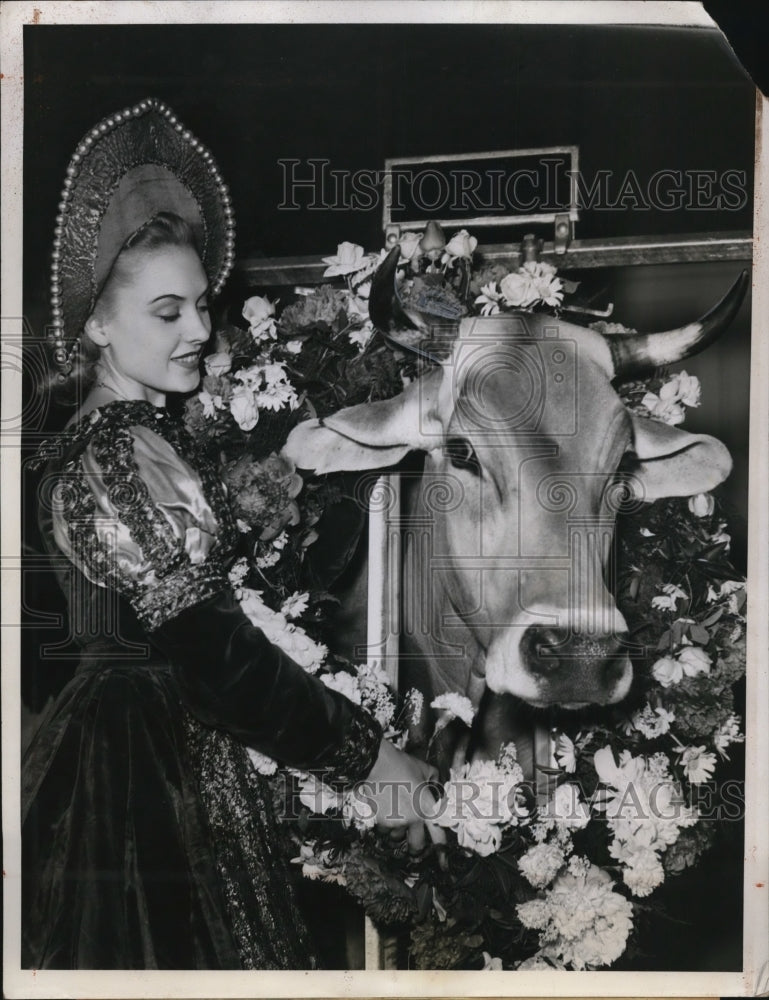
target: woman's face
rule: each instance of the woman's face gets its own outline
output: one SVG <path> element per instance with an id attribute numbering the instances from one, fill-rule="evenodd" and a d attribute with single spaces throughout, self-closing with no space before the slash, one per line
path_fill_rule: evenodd
<path id="1" fill-rule="evenodd" d="M 207 301 L 208 283 L 200 258 L 192 248 L 184 246 L 168 246 L 148 251 L 126 252 L 126 259 L 119 261 L 119 270 L 111 281 L 86 326 L 86 331 L 101 349 L 100 368 L 110 387 L 126 398 L 147 400 L 157 405 L 163 405 L 167 392 L 188 393 L 196 388 L 200 380 L 199 367 L 201 349 L 210 336 L 211 324 Z"/>

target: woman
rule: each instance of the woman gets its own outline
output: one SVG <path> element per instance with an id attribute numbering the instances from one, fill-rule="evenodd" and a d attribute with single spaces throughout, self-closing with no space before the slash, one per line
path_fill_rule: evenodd
<path id="1" fill-rule="evenodd" d="M 291 767 L 320 769 L 337 781 L 402 782 L 406 793 L 430 776 L 427 767 L 383 740 L 379 725 L 359 708 L 306 673 L 248 623 L 227 582 L 227 568 L 236 535 L 221 482 L 182 427 L 165 409 L 167 394 L 192 392 L 198 385 L 200 356 L 212 330 L 207 299 L 221 289 L 233 260 L 232 218 L 226 190 L 209 154 L 161 103 L 150 99 L 104 120 L 82 140 L 68 168 L 53 257 L 54 356 L 63 383 L 85 388 L 79 409 L 61 439 L 43 454 L 50 459 L 40 489 L 41 528 L 66 594 L 81 649 L 80 667 L 38 732 L 25 758 L 23 788 L 23 965 L 36 968 L 309 968 L 314 959 L 291 891 L 269 784 L 251 768 L 246 747 L 254 747 Z M 407 793 L 402 796 L 400 819 L 387 819 L 387 788 L 378 797 L 382 826 L 405 827 L 412 847 L 419 850 L 425 831 Z"/>

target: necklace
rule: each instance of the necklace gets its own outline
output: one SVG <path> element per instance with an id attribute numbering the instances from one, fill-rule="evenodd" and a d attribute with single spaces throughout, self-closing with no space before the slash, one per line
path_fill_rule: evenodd
<path id="1" fill-rule="evenodd" d="M 100 387 L 106 389 L 111 392 L 121 400 L 126 401 L 131 401 L 125 395 L 113 386 L 103 380 L 96 380 L 93 384 L 93 388 Z"/>

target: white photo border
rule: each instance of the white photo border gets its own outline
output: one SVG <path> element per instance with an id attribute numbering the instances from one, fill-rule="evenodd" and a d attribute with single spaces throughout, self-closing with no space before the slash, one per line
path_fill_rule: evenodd
<path id="1" fill-rule="evenodd" d="M 595 973 L 357 972 L 262 972 L 258 973 L 29 971 L 20 969 L 19 716 L 19 629 L 2 627 L 2 712 L 4 884 L 4 989 L 7 997 L 333 997 L 390 997 L 605 996 L 758 995 L 769 992 L 769 714 L 769 517 L 769 246 L 769 102 L 758 94 L 756 123 L 755 250 L 753 270 L 749 542 L 748 662 L 746 772 L 746 845 L 744 875 L 744 956 L 742 973 Z M 569 23 L 713 26 L 699 3 L 635 2 L 548 3 L 446 2 L 423 0 L 418 5 L 394 2 L 229 2 L 215 3 L 48 2 L 4 4 L 0 13 L 2 69 L 2 343 L 2 568 L 14 570 L 20 556 L 20 451 L 14 437 L 14 415 L 21 413 L 21 371 L 5 344 L 22 336 L 22 280 L 23 26 L 29 24 L 114 24 L 348 22 Z M 2 622 L 19 622 L 21 610 L 15 571 L 2 573 Z"/>

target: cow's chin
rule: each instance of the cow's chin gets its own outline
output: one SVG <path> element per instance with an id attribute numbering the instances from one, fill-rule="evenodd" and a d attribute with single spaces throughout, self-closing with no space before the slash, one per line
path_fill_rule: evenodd
<path id="1" fill-rule="evenodd" d="M 606 705 L 615 704 L 623 700 L 630 690 L 633 673 L 630 659 L 626 655 L 615 673 L 614 683 L 604 688 L 597 684 L 586 684 L 583 675 L 572 685 L 562 679 L 556 684 L 543 678 L 539 678 L 514 655 L 517 650 L 504 649 L 505 643 L 491 643 L 486 658 L 486 682 L 488 687 L 496 693 L 513 695 L 536 709 L 560 708 L 569 711 L 578 711 L 594 705 Z M 591 696 L 586 700 L 586 693 Z"/>

